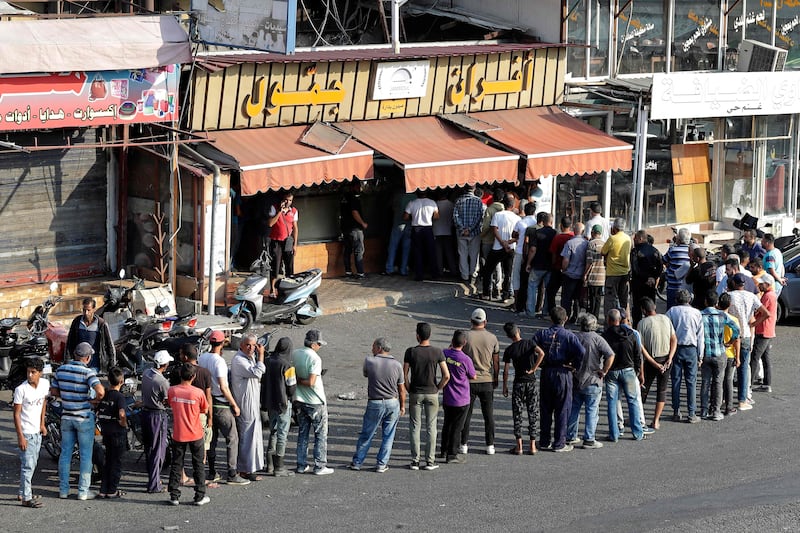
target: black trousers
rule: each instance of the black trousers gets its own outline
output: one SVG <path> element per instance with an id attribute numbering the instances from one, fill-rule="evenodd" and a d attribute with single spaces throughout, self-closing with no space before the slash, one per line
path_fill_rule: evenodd
<path id="1" fill-rule="evenodd" d="M 202 438 L 191 442 L 172 442 L 172 461 L 170 471 L 170 476 L 168 488 L 172 500 L 179 500 L 181 493 L 180 489 L 183 466 L 187 447 L 190 450 L 192 463 L 193 477 L 195 484 L 195 492 L 194 501 L 196 502 L 202 499 L 205 495 L 206 490 L 205 481 L 205 470 L 203 462 L 204 458 L 204 439 Z"/>
<path id="2" fill-rule="evenodd" d="M 484 383 L 470 383 L 470 402 L 468 411 L 463 429 L 461 433 L 460 444 L 464 445 L 468 443 L 469 438 L 470 426 L 475 400 L 479 399 L 484 421 L 485 437 L 485 445 L 494 445 L 495 425 L 493 414 L 493 383 L 489 382 Z"/>
<path id="3" fill-rule="evenodd" d="M 425 264 L 429 266 L 432 273 L 432 277 L 436 279 L 440 277 L 441 273 L 438 267 L 436 257 L 436 246 L 432 226 L 414 226 L 412 229 L 412 246 L 414 258 L 415 278 L 418 282 L 424 279 Z"/>
<path id="4" fill-rule="evenodd" d="M 513 267 L 514 251 L 507 252 L 503 249 L 497 250 L 492 249 L 488 254 L 484 272 L 489 273 L 493 272 L 499 263 L 503 275 L 502 288 L 502 294 L 505 299 L 511 296 L 511 279 Z M 483 276 L 483 296 L 491 296 L 491 276 Z"/>
<path id="5" fill-rule="evenodd" d="M 464 427 L 469 409 L 467 405 L 458 407 L 444 405 L 444 421 L 442 430 L 441 453 L 449 458 L 458 454 L 458 450 L 461 434 Z"/>
<path id="6" fill-rule="evenodd" d="M 120 432 L 118 433 L 103 434 L 103 444 L 105 448 L 105 455 L 104 466 L 102 472 L 100 490 L 100 494 L 116 494 L 122 473 L 122 459 L 123 455 L 127 449 L 127 432 Z"/>
<path id="7" fill-rule="evenodd" d="M 542 447 L 547 447 L 552 444 L 553 449 L 563 448 L 566 442 L 566 433 L 572 401 L 572 389 L 573 381 L 572 374 L 565 368 L 546 368 L 542 370 L 540 382 L 540 421 L 541 425 L 540 438 Z M 551 428 L 553 429 L 551 440 Z"/>
<path id="8" fill-rule="evenodd" d="M 631 307 L 632 323 L 635 328 L 642 317 L 641 306 L 641 298 L 648 297 L 656 303 L 656 288 L 645 285 L 647 284 L 633 278 L 630 280 L 631 298 Z"/>
<path id="9" fill-rule="evenodd" d="M 547 299 L 546 297 L 547 309 L 542 309 L 545 315 L 549 314 L 550 310 L 556 306 L 556 296 L 560 288 L 561 288 L 563 275 L 560 270 L 551 270 L 550 278 L 546 290 Z M 567 310 L 568 314 L 569 310 Z"/>

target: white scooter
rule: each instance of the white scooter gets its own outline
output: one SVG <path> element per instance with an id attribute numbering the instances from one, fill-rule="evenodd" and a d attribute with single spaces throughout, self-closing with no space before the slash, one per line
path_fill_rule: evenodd
<path id="1" fill-rule="evenodd" d="M 322 314 L 316 292 L 321 284 L 322 270 L 315 268 L 286 277 L 278 281 L 276 288 L 278 295 L 277 299 L 271 300 L 263 295 L 270 290 L 270 257 L 264 250 L 260 257 L 251 266 L 252 274 L 237 287 L 234 298 L 240 302 L 228 309 L 232 317 L 238 321 L 244 331 L 248 330 L 255 321 L 267 323 L 290 321 L 306 325 Z"/>

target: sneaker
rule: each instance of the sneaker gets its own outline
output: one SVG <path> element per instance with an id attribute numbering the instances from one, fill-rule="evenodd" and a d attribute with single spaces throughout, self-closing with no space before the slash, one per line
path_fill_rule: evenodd
<path id="1" fill-rule="evenodd" d="M 210 474 L 208 481 L 214 483 L 212 482 L 217 482 L 221 481 L 221 477 L 219 474 L 215 473 L 214 474 Z"/>
<path id="2" fill-rule="evenodd" d="M 345 277 L 347 277 L 349 278 L 353 276 L 353 273 L 350 271 L 345 271 Z"/>
<path id="3" fill-rule="evenodd" d="M 377 473 L 383 473 L 387 471 L 388 471 L 389 468 L 388 465 L 377 465 L 375 471 Z"/>
<path id="4" fill-rule="evenodd" d="M 603 443 L 593 440 L 591 441 L 583 441 L 583 446 L 581 446 L 585 449 L 598 449 L 603 447 Z"/>
<path id="5" fill-rule="evenodd" d="M 170 505 L 174 506 L 178 506 L 180 505 L 180 501 L 177 499 L 170 499 L 169 502 Z"/>
<path id="6" fill-rule="evenodd" d="M 567 440 L 567 444 L 576 445 L 576 444 L 580 444 L 582 441 L 582 439 L 575 437 L 577 438 L 569 439 Z"/>
<path id="7" fill-rule="evenodd" d="M 333 474 L 334 470 L 333 469 L 326 466 L 320 468 L 314 469 L 314 470 L 313 474 L 319 476 Z"/>
<path id="8" fill-rule="evenodd" d="M 408 467 L 410 470 L 417 471 L 420 469 L 419 461 L 412 461 L 409 465 Z"/>
<path id="9" fill-rule="evenodd" d="M 752 399 L 752 397 L 748 397 L 747 400 L 747 401 L 750 405 L 754 405 L 756 404 L 755 400 Z"/>
<path id="10" fill-rule="evenodd" d="M 735 414 L 739 411 L 738 410 L 736 407 L 732 407 L 730 408 L 725 410 L 723 414 L 726 416 L 730 416 Z"/>
<path id="11" fill-rule="evenodd" d="M 553 449 L 553 451 L 559 453 L 572 451 L 574 449 L 573 445 L 569 444 L 564 444 L 566 445 L 560 448 Z"/>
<path id="12" fill-rule="evenodd" d="M 365 273 L 357 273 L 354 277 L 357 279 L 365 279 L 366 275 Z"/>
<path id="13" fill-rule="evenodd" d="M 467 444 L 463 444 L 459 446 L 459 453 L 461 454 L 465 454 L 465 456 L 468 452 L 468 446 Z"/>
<path id="14" fill-rule="evenodd" d="M 428 463 L 422 468 L 427 471 L 431 471 L 435 470 L 439 468 L 439 465 L 438 465 L 434 463 Z"/>
<path id="15" fill-rule="evenodd" d="M 751 404 L 745 400 L 745 401 L 739 403 L 738 408 L 739 411 L 744 411 L 753 409 L 753 408 L 752 404 Z"/>
<path id="16" fill-rule="evenodd" d="M 77 499 L 82 501 L 91 500 L 95 499 L 97 497 L 97 493 L 93 491 L 89 491 L 89 492 L 82 494 L 78 494 Z"/>
<path id="17" fill-rule="evenodd" d="M 680 412 L 681 411 L 675 411 L 672 416 L 672 421 L 677 422 L 683 421 L 682 420 L 682 416 Z"/>
<path id="18" fill-rule="evenodd" d="M 361 470 L 361 466 L 354 463 L 351 463 L 346 467 L 350 470 L 356 471 L 360 471 Z"/>
<path id="19" fill-rule="evenodd" d="M 207 504 L 211 501 L 209 497 L 205 495 L 202 499 L 194 501 L 194 505 L 198 506 L 202 506 Z"/>
<path id="20" fill-rule="evenodd" d="M 297 474 L 301 474 L 308 473 L 312 471 L 312 467 L 310 465 L 307 465 L 303 466 L 299 466 L 295 469 Z"/>
<path id="21" fill-rule="evenodd" d="M 541 442 L 540 441 L 537 445 L 539 450 L 551 450 L 552 448 L 552 444 L 548 443 L 549 444 L 545 444 Z"/>
<path id="22" fill-rule="evenodd" d="M 714 421 L 721 421 L 725 418 L 724 417 L 720 412 L 709 417 L 709 420 Z"/>
<path id="23" fill-rule="evenodd" d="M 495 453 L 495 449 L 494 445 L 488 445 L 486 448 L 486 454 L 489 455 L 494 455 Z"/>
<path id="24" fill-rule="evenodd" d="M 462 455 L 455 455 L 447 458 L 447 464 L 463 464 L 467 461 L 466 460 Z"/>
<path id="25" fill-rule="evenodd" d="M 754 389 L 755 390 L 759 392 L 773 393 L 772 392 L 771 386 L 767 385 L 763 385 L 759 387 Z"/>
<path id="26" fill-rule="evenodd" d="M 251 483 L 252 482 L 248 479 L 244 478 L 238 474 L 236 474 L 236 475 L 227 479 L 227 484 L 234 485 L 247 485 Z"/>
<path id="27" fill-rule="evenodd" d="M 649 426 L 645 426 L 643 429 L 643 434 L 648 435 L 653 434 L 657 431 L 655 429 Z"/>
<path id="28" fill-rule="evenodd" d="M 67 493 L 60 493 L 59 496 L 60 499 L 67 499 L 69 498 L 69 494 Z"/>
<path id="29" fill-rule="evenodd" d="M 694 424 L 700 422 L 700 417 L 699 417 L 696 415 L 691 415 L 687 418 L 687 422 L 691 424 Z"/>

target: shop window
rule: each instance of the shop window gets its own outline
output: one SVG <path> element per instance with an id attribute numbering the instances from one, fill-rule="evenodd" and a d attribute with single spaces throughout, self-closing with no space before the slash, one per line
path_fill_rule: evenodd
<path id="1" fill-rule="evenodd" d="M 745 212 L 754 212 L 754 182 L 753 167 L 755 148 L 755 142 L 746 139 L 753 137 L 752 117 L 732 117 L 725 120 L 725 141 L 723 151 L 723 183 L 722 216 L 726 218 L 737 219 Z"/>
<path id="2" fill-rule="evenodd" d="M 717 70 L 720 32 L 720 11 L 718 3 L 702 3 L 695 0 L 676 0 L 674 14 L 674 37 L 672 47 L 672 71 Z"/>
<path id="3" fill-rule="evenodd" d="M 603 203 L 605 174 L 599 174 L 587 174 L 580 176 L 575 175 L 567 176 L 557 176 L 556 181 L 556 202 L 555 219 L 557 223 L 562 216 L 569 216 L 578 221 L 584 222 L 590 218 L 589 211 L 590 204 L 595 201 Z"/>
<path id="4" fill-rule="evenodd" d="M 572 0 L 568 1 L 567 29 L 568 43 L 585 46 L 570 48 L 567 58 L 567 68 L 574 78 L 583 78 L 587 76 L 587 69 L 589 77 L 600 77 L 609 75 L 611 65 L 609 59 L 609 37 L 610 5 L 609 0 Z"/>
<path id="5" fill-rule="evenodd" d="M 619 14 L 616 21 L 617 35 L 618 64 L 617 73 L 622 74 L 658 72 L 664 72 L 666 68 L 666 15 L 665 5 L 662 0 L 639 0 L 629 3 L 625 9 Z"/>
<path id="6" fill-rule="evenodd" d="M 764 215 L 788 213 L 789 206 L 790 178 L 793 174 L 795 164 L 791 154 L 793 153 L 791 137 L 792 121 L 790 116 L 786 115 L 772 116 L 766 122 L 766 155 L 764 159 Z"/>

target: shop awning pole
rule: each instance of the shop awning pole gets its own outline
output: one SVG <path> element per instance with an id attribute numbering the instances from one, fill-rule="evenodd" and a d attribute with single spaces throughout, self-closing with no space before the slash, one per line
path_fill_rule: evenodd
<path id="1" fill-rule="evenodd" d="M 635 182 L 636 187 L 633 205 L 636 210 L 636 219 L 635 230 L 642 229 L 643 225 L 643 216 L 644 208 L 643 204 L 645 179 L 645 170 L 647 155 L 647 139 L 649 116 L 649 107 L 643 104 L 640 97 L 638 109 L 637 140 L 636 173 L 637 178 Z"/>

